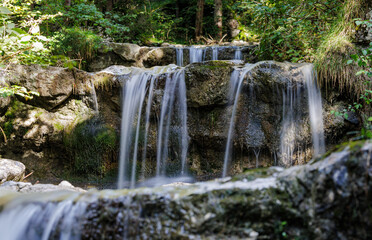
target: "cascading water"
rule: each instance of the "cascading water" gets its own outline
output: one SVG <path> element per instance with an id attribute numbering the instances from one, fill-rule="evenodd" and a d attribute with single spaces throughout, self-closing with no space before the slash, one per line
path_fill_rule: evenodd
<path id="1" fill-rule="evenodd" d="M 94 84 L 95 83 L 91 82 L 92 92 L 92 97 L 94 104 L 94 109 L 96 114 L 100 113 L 99 112 L 99 108 L 97 98 L 97 96 Z"/>
<path id="2" fill-rule="evenodd" d="M 182 67 L 183 65 L 183 54 L 184 48 L 176 48 L 176 57 L 177 65 Z"/>
<path id="3" fill-rule="evenodd" d="M 301 86 L 300 86 L 295 83 L 287 82 L 287 88 L 282 90 L 283 102 L 282 122 L 282 126 L 280 142 L 280 155 L 281 165 L 288 166 L 292 166 L 294 161 L 293 157 L 294 151 L 298 148 L 297 143 L 295 138 L 298 133 L 298 127 L 299 119 L 296 113 L 297 109 L 300 109 L 301 100 L 300 97 Z"/>
<path id="4" fill-rule="evenodd" d="M 129 175 L 127 173 L 130 161 L 130 157 L 132 142 L 132 132 L 133 130 L 132 126 L 137 116 L 137 122 L 133 158 L 132 168 L 136 168 L 137 154 L 138 142 L 140 122 L 143 103 L 145 97 L 147 84 L 148 81 L 152 76 L 145 72 L 134 72 L 129 80 L 125 84 L 123 91 L 123 101 L 122 112 L 121 133 L 120 154 L 119 177 L 118 184 L 118 188 L 123 188 L 125 181 L 129 181 L 124 177 Z M 130 186 L 134 188 L 134 181 L 135 177 L 132 170 L 132 174 Z"/>
<path id="5" fill-rule="evenodd" d="M 75 224 L 83 219 L 86 207 L 91 200 L 91 196 L 86 195 L 82 197 L 79 193 L 54 192 L 49 194 L 35 194 L 23 195 L 9 202 L 1 212 L 0 217 L 0 223 L 1 239 L 18 240 L 31 239 L 29 240 L 38 239 L 45 240 L 49 239 L 72 240 L 76 240 L 81 239 L 81 225 Z"/>
<path id="6" fill-rule="evenodd" d="M 128 181 L 131 188 L 135 187 L 136 181 L 136 176 L 140 137 L 141 133 L 142 113 L 146 96 L 147 94 L 147 103 L 145 117 L 145 130 L 143 142 L 142 157 L 142 168 L 141 179 L 144 179 L 146 167 L 146 159 L 147 143 L 150 124 L 150 114 L 153 98 L 155 82 L 157 78 L 161 74 L 166 74 L 166 80 L 164 93 L 161 108 L 160 120 L 158 130 L 157 157 L 156 177 L 162 177 L 166 175 L 167 162 L 168 158 L 169 138 L 176 136 L 178 137 L 178 147 L 174 147 L 175 144 L 172 141 L 172 149 L 177 148 L 174 152 L 176 156 L 171 160 L 175 161 L 179 160 L 181 167 L 177 175 L 185 174 L 186 170 L 186 161 L 188 145 L 187 118 L 186 89 L 183 69 L 174 71 L 175 67 L 155 68 L 149 71 L 139 70 L 134 70 L 130 78 L 125 84 L 123 91 L 123 107 L 121 131 L 120 160 L 119 171 L 118 188 L 122 188 L 128 185 Z"/>
<path id="7" fill-rule="evenodd" d="M 212 60 L 218 60 L 219 47 L 212 47 Z"/>
<path id="8" fill-rule="evenodd" d="M 205 49 L 204 48 L 192 46 L 192 47 L 189 48 L 190 62 L 190 63 L 203 62 L 205 53 Z"/>
<path id="9" fill-rule="evenodd" d="M 325 153 L 324 125 L 323 124 L 323 111 L 321 95 L 320 91 L 317 86 L 316 81 L 316 76 L 314 72 L 313 65 L 308 64 L 303 67 L 302 70 L 305 80 L 307 88 L 308 98 L 309 111 L 311 126 L 313 144 L 314 152 L 314 156 L 318 156 L 321 154 Z"/>
<path id="10" fill-rule="evenodd" d="M 242 52 L 241 48 L 237 48 L 236 47 L 235 52 L 234 60 L 242 60 Z"/>
<path id="11" fill-rule="evenodd" d="M 176 120 L 178 120 L 178 129 L 180 129 L 180 137 L 179 141 L 181 166 L 181 174 L 185 173 L 186 160 L 187 154 L 188 144 L 187 121 L 186 87 L 185 83 L 185 79 L 184 70 L 176 71 L 172 76 L 167 77 L 162 104 L 159 126 L 158 130 L 157 163 L 157 169 L 156 173 L 157 177 L 165 175 L 166 169 L 166 162 L 168 158 L 169 137 L 172 118 L 176 117 Z M 174 111 L 176 96 L 178 96 L 178 109 Z M 178 112 L 178 116 L 174 116 L 174 112 Z"/>
<path id="12" fill-rule="evenodd" d="M 239 98 L 242 85 L 243 85 L 243 81 L 246 75 L 255 65 L 253 64 L 248 64 L 241 70 L 239 70 L 235 69 L 231 75 L 229 95 L 229 104 L 233 104 L 233 108 L 229 126 L 227 140 L 225 153 L 224 157 L 224 161 L 223 172 L 222 177 L 226 177 L 228 169 L 229 161 L 230 158 L 234 131 L 235 121 L 235 117 Z"/>
<path id="13" fill-rule="evenodd" d="M 300 116 L 298 116 L 298 109 L 301 109 L 301 97 L 303 94 L 303 87 L 298 83 L 287 83 L 287 90 L 283 90 L 283 116 L 280 146 L 280 164 L 286 166 L 290 166 L 294 164 L 295 159 L 301 159 L 301 150 L 302 146 L 296 141 L 296 137 L 300 131 Z M 312 135 L 313 147 L 314 151 L 313 155 L 317 156 L 325 152 L 324 128 L 323 124 L 322 105 L 320 90 L 317 88 L 315 76 L 312 65 L 307 64 L 301 67 L 301 71 L 303 76 L 303 83 L 306 87 L 309 112 L 310 123 Z M 295 151 L 299 154 L 294 155 Z"/>

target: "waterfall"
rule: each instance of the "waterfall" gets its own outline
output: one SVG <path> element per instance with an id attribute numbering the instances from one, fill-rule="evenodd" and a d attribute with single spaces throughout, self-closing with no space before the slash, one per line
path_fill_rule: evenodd
<path id="1" fill-rule="evenodd" d="M 218 60 L 219 47 L 212 47 L 212 60 Z"/>
<path id="2" fill-rule="evenodd" d="M 178 175 L 182 175 L 186 173 L 186 163 L 188 146 L 187 113 L 185 75 L 183 69 L 175 71 L 171 64 L 171 67 L 158 67 L 148 70 L 134 70 L 123 88 L 123 99 L 122 114 L 119 171 L 118 188 L 122 188 L 128 185 L 126 182 L 129 182 L 129 187 L 134 188 L 136 184 L 136 178 L 138 166 L 137 162 L 139 158 L 139 144 L 143 145 L 141 158 L 142 160 L 141 179 L 145 179 L 147 145 L 150 123 L 151 108 L 153 101 L 155 83 L 160 75 L 164 74 L 166 78 L 165 88 L 162 103 L 158 129 L 157 156 L 157 161 L 156 176 L 165 178 L 168 158 L 168 149 L 171 148 L 175 157 L 172 156 L 172 161 L 179 161 L 180 165 Z M 143 109 L 145 109 L 144 117 L 142 117 L 143 113 Z M 147 103 L 144 102 L 147 95 Z M 179 138 L 175 142 L 174 138 Z M 143 139 L 139 137 L 144 135 Z M 172 137 L 171 144 L 170 141 L 170 137 Z"/>
<path id="3" fill-rule="evenodd" d="M 316 82 L 316 76 L 314 72 L 313 65 L 307 64 L 302 69 L 306 84 L 307 88 L 310 120 L 311 125 L 312 137 L 314 152 L 315 157 L 321 154 L 325 153 L 325 145 L 324 132 L 322 102 L 320 90 L 318 88 Z"/>
<path id="4" fill-rule="evenodd" d="M 135 167 L 136 167 L 138 142 L 140 122 L 143 103 L 145 96 L 147 83 L 151 76 L 145 72 L 139 72 L 135 71 L 137 72 L 132 73 L 132 77 L 125 83 L 123 90 L 123 102 L 122 111 L 121 132 L 119 173 L 118 188 L 124 188 L 124 181 L 129 181 L 124 177 L 128 175 L 127 173 L 130 161 L 130 154 L 132 143 L 132 133 L 133 129 L 132 127 L 133 123 L 137 115 L 137 121 L 134 150 L 132 167 L 134 170 L 132 170 L 132 176 L 130 184 L 133 188 L 135 179 Z"/>
<path id="5" fill-rule="evenodd" d="M 173 119 L 178 120 L 178 128 L 180 129 L 179 140 L 179 149 L 181 154 L 180 158 L 181 162 L 181 174 L 185 173 L 186 160 L 187 154 L 188 144 L 187 121 L 187 113 L 185 76 L 183 69 L 174 73 L 172 76 L 168 75 L 165 88 L 161 109 L 160 120 L 158 130 L 157 155 L 157 164 L 156 173 L 157 177 L 166 175 L 166 163 L 168 159 L 169 137 L 171 130 L 171 124 Z M 175 100 L 178 100 L 178 104 L 175 104 Z M 173 114 L 177 111 L 178 115 Z M 178 109 L 173 109 L 178 106 Z"/>
<path id="6" fill-rule="evenodd" d="M 94 84 L 95 83 L 91 82 L 92 92 L 92 97 L 94 104 L 94 109 L 96 114 L 100 113 L 99 112 L 99 108 L 97 98 L 97 96 Z"/>
<path id="7" fill-rule="evenodd" d="M 233 108 L 229 126 L 225 153 L 224 157 L 224 161 L 223 172 L 222 177 L 226 177 L 227 174 L 232 145 L 234 131 L 235 121 L 235 117 L 239 98 L 242 85 L 244 79 L 246 75 L 255 65 L 253 64 L 247 64 L 243 69 L 242 71 L 235 69 L 234 70 L 231 75 L 229 95 L 229 104 L 233 104 Z"/>
<path id="8" fill-rule="evenodd" d="M 242 53 L 241 48 L 236 48 L 235 51 L 235 55 L 234 60 L 242 60 Z"/>
<path id="9" fill-rule="evenodd" d="M 281 165 L 290 166 L 294 164 L 294 159 L 300 159 L 300 153 L 302 148 L 295 139 L 300 131 L 300 118 L 298 110 L 302 108 L 301 104 L 302 91 L 303 87 L 298 83 L 290 82 L 285 90 L 283 88 L 283 105 L 282 126 L 280 144 L 280 157 Z M 325 152 L 324 128 L 323 123 L 322 104 L 321 95 L 316 83 L 315 75 L 311 64 L 307 64 L 301 67 L 301 71 L 303 76 L 303 83 L 306 88 L 310 122 L 314 154 L 315 157 Z M 295 151 L 299 154 L 294 155 Z"/>
<path id="10" fill-rule="evenodd" d="M 203 62 L 204 59 L 205 49 L 200 47 L 191 46 L 189 49 L 190 61 L 190 63 L 201 62 Z"/>
<path id="11" fill-rule="evenodd" d="M 8 203 L 2 211 L 0 215 L 0 223 L 1 239 L 8 239 L 17 240 L 28 239 L 38 239 L 45 240 L 50 239 L 73 240 L 81 239 L 81 225 L 77 224 L 83 217 L 88 201 L 94 200 L 89 196 L 83 196 L 77 193 L 56 192 L 43 195 L 37 194 L 22 195 Z M 57 202 L 63 198 L 63 201 Z M 58 200 L 55 202 L 52 200 Z"/>
<path id="12" fill-rule="evenodd" d="M 141 178 L 143 179 L 145 178 L 146 164 L 146 157 L 148 138 L 148 133 L 150 125 L 150 114 L 153 97 L 154 87 L 155 77 L 152 77 L 151 80 L 149 92 L 148 96 L 148 100 L 146 110 L 145 130 L 144 143 L 144 147 L 142 157 L 142 167 L 141 174 L 142 172 Z"/>
<path id="13" fill-rule="evenodd" d="M 183 50 L 185 49 L 181 48 L 176 48 L 176 55 L 177 65 L 182 67 L 183 65 Z"/>
<path id="14" fill-rule="evenodd" d="M 288 166 L 293 165 L 293 155 L 294 151 L 298 148 L 296 140 L 296 136 L 298 133 L 298 127 L 299 119 L 296 113 L 297 110 L 301 108 L 300 103 L 301 105 L 300 98 L 301 97 L 300 90 L 300 86 L 295 83 L 287 82 L 287 88 L 282 90 L 283 105 L 282 118 L 282 126 L 280 140 L 280 155 L 281 165 Z"/>

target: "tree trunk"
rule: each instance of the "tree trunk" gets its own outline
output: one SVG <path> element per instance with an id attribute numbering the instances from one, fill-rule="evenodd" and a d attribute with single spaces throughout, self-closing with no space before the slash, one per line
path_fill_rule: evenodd
<path id="1" fill-rule="evenodd" d="M 176 18 L 179 18 L 180 14 L 180 1 L 178 0 L 176 2 Z"/>
<path id="2" fill-rule="evenodd" d="M 65 0 L 65 6 L 66 6 L 70 7 L 71 5 L 71 0 Z"/>
<path id="3" fill-rule="evenodd" d="M 220 39 L 222 39 L 223 30 L 222 13 L 222 0 L 214 0 L 215 4 L 214 15 L 214 20 L 215 24 L 218 29 L 217 36 Z"/>
<path id="4" fill-rule="evenodd" d="M 196 25 L 195 30 L 196 40 L 199 41 L 202 35 L 203 31 L 203 22 L 204 4 L 205 0 L 198 0 L 197 5 L 196 21 Z"/>
<path id="5" fill-rule="evenodd" d="M 106 11 L 109 12 L 113 10 L 113 0 L 107 0 L 106 5 Z"/>

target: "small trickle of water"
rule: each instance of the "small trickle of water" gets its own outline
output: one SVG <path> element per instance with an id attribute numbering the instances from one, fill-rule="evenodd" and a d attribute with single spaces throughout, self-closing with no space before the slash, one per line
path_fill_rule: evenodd
<path id="1" fill-rule="evenodd" d="M 94 83 L 92 82 L 91 81 L 92 95 L 92 96 L 94 104 L 94 109 L 96 114 L 100 113 L 99 112 L 99 108 L 97 98 L 97 96 Z"/>
<path id="2" fill-rule="evenodd" d="M 170 129 L 173 118 L 178 124 L 172 126 L 181 134 L 178 134 L 179 138 L 179 148 L 181 164 L 181 175 L 185 172 L 186 161 L 188 146 L 187 116 L 187 106 L 185 78 L 184 71 L 182 70 L 176 72 L 171 76 L 167 77 L 162 104 L 160 119 L 158 130 L 157 155 L 157 163 L 156 176 L 164 176 L 166 172 L 166 162 L 168 159 L 168 154 Z M 178 100 L 177 105 L 175 104 L 175 100 Z M 176 111 L 173 110 L 176 106 Z"/>
<path id="3" fill-rule="evenodd" d="M 317 86 L 316 81 L 316 77 L 314 72 L 313 65 L 307 64 L 302 69 L 306 84 L 307 88 L 308 97 L 309 111 L 311 126 L 313 144 L 314 152 L 314 157 L 318 156 L 325 153 L 324 125 L 323 124 L 323 111 L 321 95 L 320 91 Z"/>
<path id="4" fill-rule="evenodd" d="M 237 48 L 236 47 L 235 52 L 234 60 L 242 60 L 242 52 L 241 48 Z"/>
<path id="5" fill-rule="evenodd" d="M 300 103 L 300 86 L 294 83 L 287 83 L 287 88 L 282 90 L 283 100 L 282 125 L 280 143 L 280 157 L 281 165 L 289 166 L 293 165 L 293 154 L 297 147 L 296 137 L 298 133 L 299 126 L 298 126 L 300 118 L 296 115 L 296 111 L 301 108 Z"/>
<path id="6" fill-rule="evenodd" d="M 190 55 L 190 63 L 203 62 L 204 59 L 205 49 L 200 47 L 191 46 L 189 49 Z"/>
<path id="7" fill-rule="evenodd" d="M 234 131 L 235 121 L 235 117 L 239 98 L 241 89 L 243 84 L 243 81 L 246 75 L 255 65 L 251 64 L 247 64 L 246 67 L 241 70 L 239 70 L 235 69 L 232 73 L 230 81 L 229 99 L 229 103 L 233 105 L 233 109 L 230 121 L 228 132 L 226 147 L 224 158 L 224 162 L 223 171 L 222 177 L 226 177 L 229 163 L 229 160 L 231 156 L 231 151 Z"/>
<path id="8" fill-rule="evenodd" d="M 183 50 L 185 49 L 181 48 L 176 48 L 176 55 L 177 65 L 182 67 L 183 65 Z"/>
<path id="9" fill-rule="evenodd" d="M 142 162 L 141 179 L 145 179 L 146 163 L 147 144 L 148 142 L 148 135 L 150 124 L 150 114 L 153 97 L 155 79 L 154 75 L 151 79 L 150 87 L 149 91 L 147 104 L 146 111 L 145 127 L 144 146 L 142 157 Z"/>
<path id="10" fill-rule="evenodd" d="M 212 60 L 218 60 L 219 47 L 212 47 Z"/>

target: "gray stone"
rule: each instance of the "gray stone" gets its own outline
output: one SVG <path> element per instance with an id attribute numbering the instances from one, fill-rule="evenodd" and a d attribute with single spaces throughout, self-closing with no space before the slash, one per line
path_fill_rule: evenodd
<path id="1" fill-rule="evenodd" d="M 75 187 L 66 181 L 62 181 L 59 185 L 47 184 L 34 184 L 22 182 L 6 181 L 8 182 L 6 182 L 0 186 L 0 192 L 3 191 L 7 191 L 23 193 L 40 193 L 44 192 L 63 191 L 83 192 L 87 192 L 81 188 Z"/>
<path id="2" fill-rule="evenodd" d="M 25 166 L 23 163 L 16 161 L 8 159 L 4 159 L 0 158 L 0 184 L 1 184 L 7 181 L 22 181 L 24 177 L 25 173 Z"/>

